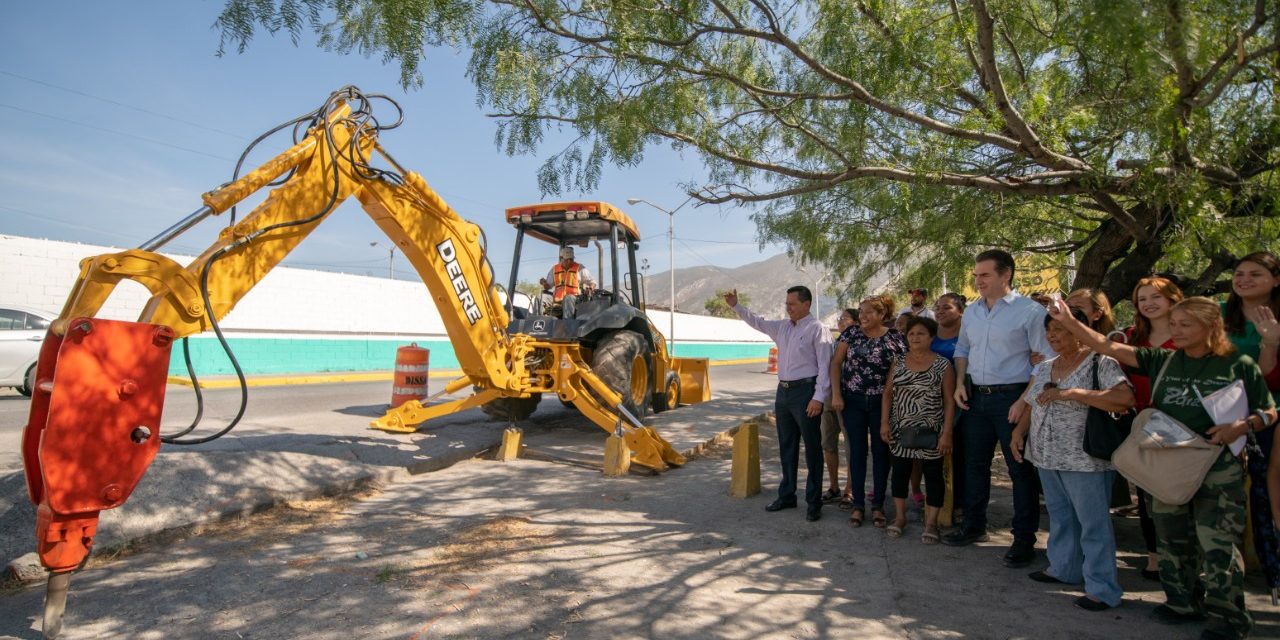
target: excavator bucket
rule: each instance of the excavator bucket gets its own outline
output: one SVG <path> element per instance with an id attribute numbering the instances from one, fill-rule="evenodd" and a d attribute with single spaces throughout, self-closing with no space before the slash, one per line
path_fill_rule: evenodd
<path id="1" fill-rule="evenodd" d="M 677 452 L 668 441 L 663 438 L 651 427 L 639 427 L 628 430 L 624 435 L 627 445 L 631 449 L 633 462 L 663 472 L 671 466 L 683 466 L 686 462 L 686 458 Z"/>
<path id="2" fill-rule="evenodd" d="M 694 404 L 710 401 L 709 366 L 709 358 L 672 358 L 672 369 L 677 372 L 680 377 L 680 396 L 679 400 L 681 404 Z"/>
<path id="3" fill-rule="evenodd" d="M 575 367 L 572 359 L 566 357 L 563 361 L 573 369 L 573 374 L 565 376 L 569 387 L 567 396 L 582 413 L 598 426 L 611 433 L 620 431 L 632 455 L 632 462 L 659 471 L 665 471 L 671 466 L 682 466 L 687 460 L 653 429 L 645 426 L 622 405 L 621 397 L 587 368 Z M 587 388 L 592 389 L 595 395 L 588 393 Z"/>
<path id="4" fill-rule="evenodd" d="M 370 428 L 395 433 L 415 433 L 419 424 L 431 419 L 476 407 L 500 396 L 499 391 L 492 389 L 485 389 L 476 392 L 464 398 L 443 403 L 429 405 L 417 400 L 411 400 L 399 406 L 388 410 L 382 417 L 370 422 Z M 427 399 L 427 402 L 444 395 L 451 394 L 472 384 L 468 376 L 462 376 L 446 384 L 443 390 Z"/>

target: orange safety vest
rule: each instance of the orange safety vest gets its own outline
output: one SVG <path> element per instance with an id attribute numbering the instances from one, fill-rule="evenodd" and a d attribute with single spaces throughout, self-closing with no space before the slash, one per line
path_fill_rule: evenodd
<path id="1" fill-rule="evenodd" d="M 553 276 L 554 284 L 554 300 L 557 302 L 562 301 L 566 295 L 572 295 L 576 296 L 580 294 L 580 281 L 579 272 L 581 265 L 575 262 L 568 269 L 564 268 L 560 262 L 557 262 L 554 268 Z"/>

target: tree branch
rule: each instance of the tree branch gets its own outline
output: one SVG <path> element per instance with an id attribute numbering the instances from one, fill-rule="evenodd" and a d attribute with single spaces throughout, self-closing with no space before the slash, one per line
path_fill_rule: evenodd
<path id="1" fill-rule="evenodd" d="M 890 28 L 880 17 L 867 6 L 866 2 L 859 0 L 857 4 L 859 10 L 881 33 L 886 39 L 900 48 L 904 49 L 896 36 Z M 985 115 L 990 116 L 990 114 L 981 98 L 963 87 L 951 85 L 951 87 L 960 98 L 974 109 Z M 934 73 L 933 67 L 916 55 L 911 55 L 911 66 L 923 73 L 930 74 Z M 948 109 L 944 105 L 940 108 Z"/>
<path id="2" fill-rule="evenodd" d="M 1246 30 L 1238 34 L 1238 39 L 1234 42 L 1229 43 L 1203 76 L 1194 82 L 1192 96 L 1194 96 L 1204 89 L 1225 63 L 1237 57 L 1239 48 L 1260 30 L 1269 19 L 1266 10 L 1266 0 L 1255 0 L 1255 8 L 1253 21 Z M 1210 98 L 1205 104 L 1214 101 Z M 1238 66 L 1242 66 L 1243 62 L 1238 62 Z"/>
<path id="3" fill-rule="evenodd" d="M 771 32 L 768 40 L 780 45 L 817 74 L 850 90 L 855 100 L 875 109 L 919 125 L 945 135 L 1013 150 L 1021 148 L 1018 141 L 1007 137 L 958 127 L 886 102 L 874 96 L 861 84 L 834 71 L 817 60 L 807 51 L 783 32 L 770 11 L 760 0 L 749 0 L 769 18 Z"/>
<path id="4" fill-rule="evenodd" d="M 1243 61 L 1236 64 L 1216 83 L 1211 91 L 1203 96 L 1192 101 L 1192 105 L 1199 108 L 1205 107 L 1213 103 L 1230 84 L 1237 74 L 1251 63 L 1263 57 L 1280 51 L 1280 43 L 1275 43 L 1248 54 Z"/>
<path id="5" fill-rule="evenodd" d="M 1236 261 L 1236 257 L 1229 252 L 1219 249 L 1210 258 L 1209 265 L 1190 283 L 1189 292 L 1198 292 L 1202 293 L 1212 291 L 1217 294 L 1215 284 L 1218 275 L 1232 268 Z"/>
<path id="6" fill-rule="evenodd" d="M 1094 201 L 1098 203 L 1105 210 L 1126 230 L 1133 239 L 1139 242 L 1146 242 L 1149 238 L 1148 233 L 1138 221 L 1108 194 L 1101 192 L 1095 192 L 1090 194 Z"/>
<path id="7" fill-rule="evenodd" d="M 960 36 L 965 48 L 966 55 L 978 78 L 979 83 L 982 88 L 989 93 L 991 92 L 990 84 L 985 76 L 983 68 L 979 63 L 971 42 L 966 37 Z M 949 4 L 951 8 L 953 17 L 957 24 L 957 28 L 962 34 L 964 30 L 964 22 L 957 4 L 956 0 L 949 0 Z"/>
<path id="8" fill-rule="evenodd" d="M 1016 47 L 1014 42 L 1010 36 L 1006 27 L 1002 25 L 999 31 L 1002 38 L 1011 53 L 1023 87 L 1025 88 L 1027 84 L 1027 73 L 1021 56 Z"/>
<path id="9" fill-rule="evenodd" d="M 1021 142 L 1021 148 L 1040 164 L 1049 168 L 1091 170 L 1086 163 L 1048 150 L 1011 102 L 1006 92 L 1002 78 L 996 65 L 993 37 L 994 23 L 992 16 L 988 13 L 985 0 L 971 0 L 977 21 L 979 59 L 997 107 L 1009 128 Z"/>

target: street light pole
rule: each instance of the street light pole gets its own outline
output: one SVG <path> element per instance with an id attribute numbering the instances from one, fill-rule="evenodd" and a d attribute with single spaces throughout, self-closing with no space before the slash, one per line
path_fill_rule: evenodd
<path id="1" fill-rule="evenodd" d="M 394 260 L 394 255 L 396 248 L 393 243 L 389 248 L 388 279 L 394 279 L 394 272 L 393 268 Z M 379 241 L 371 241 L 368 246 L 375 247 L 380 245 Z"/>
<path id="2" fill-rule="evenodd" d="M 650 266 L 648 258 L 642 258 L 640 268 L 643 274 L 643 283 L 642 294 L 644 302 L 647 304 L 649 299 L 647 293 L 648 281 L 647 277 Z"/>
<path id="3" fill-rule="evenodd" d="M 640 198 L 630 198 L 626 201 L 632 205 L 643 203 L 658 210 L 668 214 L 669 218 L 668 238 L 669 254 L 670 296 L 669 331 L 667 338 L 670 353 L 674 353 L 674 318 L 676 305 L 675 296 L 674 237 L 674 214 L 693 199 L 692 195 L 673 210 L 666 209 Z"/>
<path id="4" fill-rule="evenodd" d="M 829 272 L 827 273 L 823 273 L 815 282 L 816 287 L 813 293 L 813 299 L 814 317 L 821 322 L 820 299 L 822 282 L 829 277 L 833 273 Z M 798 267 L 798 270 L 802 273 L 810 274 L 802 267 Z"/>

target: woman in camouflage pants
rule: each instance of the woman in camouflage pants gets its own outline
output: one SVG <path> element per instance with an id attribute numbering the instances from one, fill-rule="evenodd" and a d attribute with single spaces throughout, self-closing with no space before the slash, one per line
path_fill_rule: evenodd
<path id="1" fill-rule="evenodd" d="M 1170 328 L 1176 351 L 1114 343 L 1075 320 L 1060 302 L 1050 306 L 1049 314 L 1094 351 L 1115 358 L 1138 374 L 1153 377 L 1152 405 L 1215 444 L 1228 444 L 1252 431 L 1268 428 L 1276 419 L 1276 408 L 1259 368 L 1251 358 L 1238 354 L 1228 341 L 1217 303 L 1206 298 L 1193 296 L 1171 307 Z M 1244 572 L 1241 550 L 1245 521 L 1244 467 L 1226 446 L 1190 502 L 1183 505 L 1170 505 L 1152 497 L 1150 510 L 1157 532 L 1160 575 L 1167 602 L 1155 608 L 1154 616 L 1165 624 L 1180 624 L 1212 618 L 1200 638 L 1210 640 L 1246 638 L 1252 630 L 1254 620 L 1245 607 L 1243 590 Z M 1243 420 L 1216 425 L 1198 399 L 1238 381 L 1243 381 L 1251 413 Z"/>

